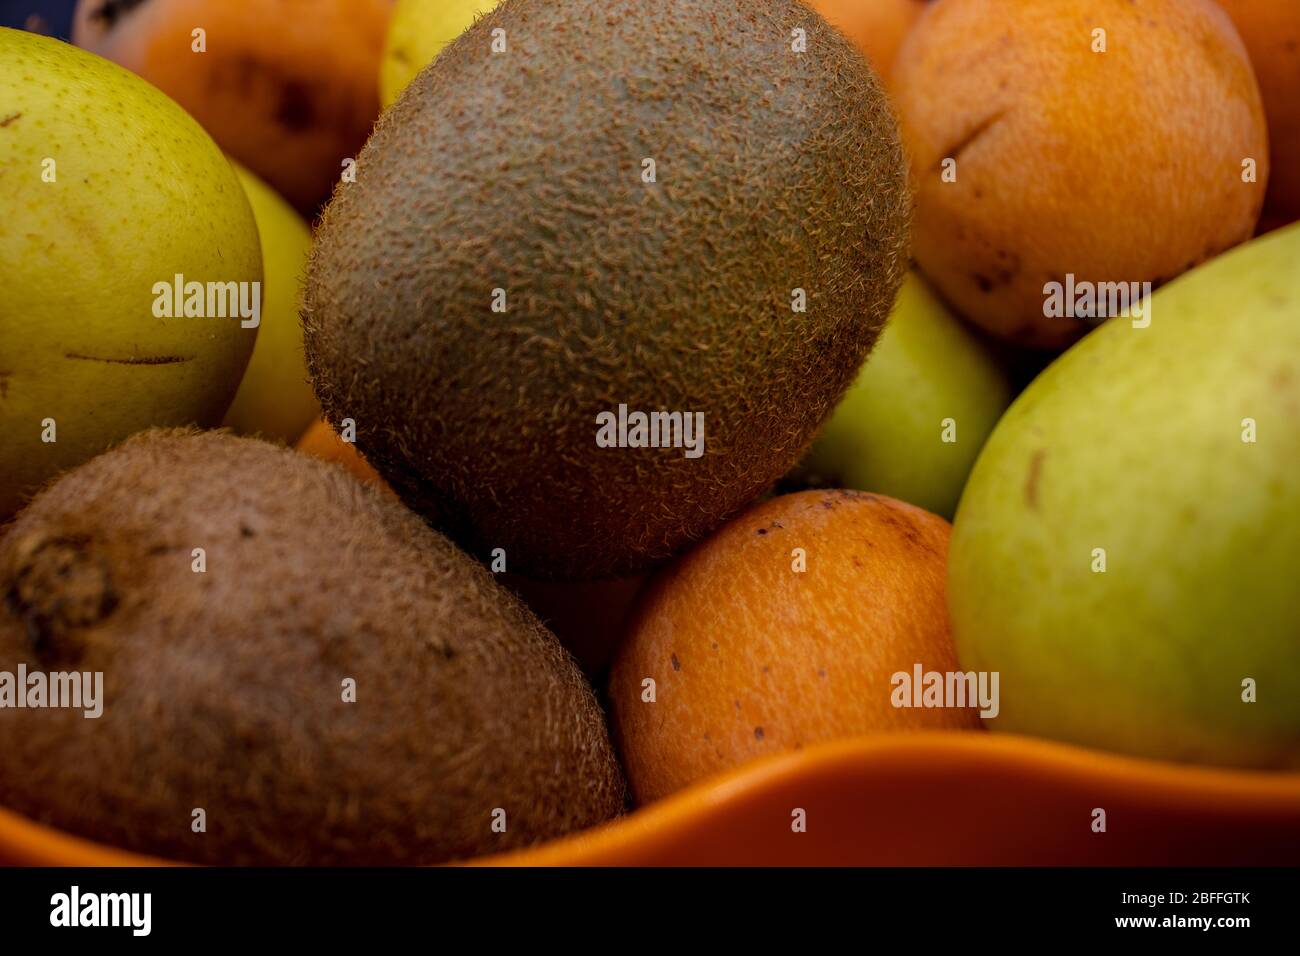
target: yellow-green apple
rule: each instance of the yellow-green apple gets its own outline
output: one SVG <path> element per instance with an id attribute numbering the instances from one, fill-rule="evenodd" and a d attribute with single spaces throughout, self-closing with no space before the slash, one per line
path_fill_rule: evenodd
<path id="1" fill-rule="evenodd" d="M 886 328 L 856 380 L 819 433 L 796 479 L 812 484 L 880 492 L 951 519 L 967 476 L 988 434 L 1011 400 L 1012 391 L 1006 373 L 981 342 L 947 310 L 919 277 L 911 273 L 903 285 Z"/>
<path id="2" fill-rule="evenodd" d="M 18 509 L 25 497 L 60 470 L 79 464 L 136 431 L 152 426 L 219 423 L 236 390 L 254 343 L 258 321 L 253 312 L 262 276 L 256 224 L 243 190 L 225 157 L 197 123 L 161 92 L 118 66 L 60 41 L 0 27 L 0 224 L 0 509 L 0 517 Z"/>
<path id="3" fill-rule="evenodd" d="M 293 444 L 321 414 L 308 376 L 298 306 L 305 267 L 311 243 L 311 231 L 292 207 L 266 184 L 236 162 L 235 169 L 252 205 L 261 243 L 264 275 L 263 319 L 257 342 L 235 399 L 226 414 L 224 424 L 238 432 Z"/>
<path id="4" fill-rule="evenodd" d="M 1001 710 L 992 727 L 1152 758 L 1244 767 L 1300 769 L 1300 288 L 1300 228 L 1298 224 L 1244 245 L 1157 290 L 1143 319 L 1114 318 L 1059 358 L 1028 387 L 998 424 L 972 473 L 956 517 L 950 555 L 948 600 L 962 668 L 1000 672 Z"/>

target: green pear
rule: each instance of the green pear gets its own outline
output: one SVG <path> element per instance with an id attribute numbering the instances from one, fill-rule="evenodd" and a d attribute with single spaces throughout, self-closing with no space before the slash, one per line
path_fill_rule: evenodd
<path id="1" fill-rule="evenodd" d="M 263 318 L 251 359 L 235 397 L 222 424 L 243 435 L 255 435 L 287 443 L 296 442 L 321 413 L 308 376 L 298 304 L 312 235 L 305 221 L 271 187 L 237 163 L 232 163 L 253 209 L 261 243 L 264 275 Z"/>
<path id="2" fill-rule="evenodd" d="M 255 221 L 234 171 L 211 139 L 180 107 L 144 81 L 105 60 L 53 39 L 0 27 L 0 418 L 0 518 L 16 510 L 28 495 L 58 471 L 81 463 L 138 430 L 157 425 L 217 425 L 233 396 L 256 339 L 255 294 L 260 295 L 261 260 Z M 227 317 L 215 317 L 222 304 L 229 307 Z M 242 318 L 241 294 L 250 317 Z"/>
<path id="3" fill-rule="evenodd" d="M 982 343 L 951 314 L 915 272 L 907 277 L 881 338 L 857 378 L 818 435 L 795 480 L 813 484 L 879 492 L 951 519 L 968 475 L 985 440 L 1012 399 L 1012 390 L 1007 376 Z"/>
<path id="4" fill-rule="evenodd" d="M 1300 225 L 1236 248 L 1155 292 L 1146 318 L 1114 318 L 1045 369 L 1002 418 L 974 468 L 957 513 L 950 551 L 949 600 L 954 636 L 963 668 L 1000 673 L 1001 707 L 992 727 L 1152 758 L 1240 767 L 1300 769 L 1300 315 Z"/>

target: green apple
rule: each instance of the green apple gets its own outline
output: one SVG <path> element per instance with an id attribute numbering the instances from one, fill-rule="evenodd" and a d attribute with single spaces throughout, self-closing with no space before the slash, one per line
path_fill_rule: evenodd
<path id="1" fill-rule="evenodd" d="M 1007 376 L 982 343 L 952 315 L 916 274 L 907 276 L 887 326 L 855 382 L 818 435 L 795 480 L 813 484 L 879 492 L 951 519 L 968 475 L 987 436 L 1011 400 L 1012 392 Z"/>
<path id="2" fill-rule="evenodd" d="M 1300 228 L 1299 224 L 1235 249 L 1158 290 L 1150 301 L 1149 320 L 1111 319 L 1060 358 L 1031 384 L 1000 422 L 973 470 L 956 517 L 950 552 L 949 598 L 954 636 L 963 668 L 1000 672 L 1001 709 L 993 727 L 1152 758 L 1244 767 L 1300 769 Z"/>
<path id="3" fill-rule="evenodd" d="M 310 229 L 293 208 L 262 180 L 232 161 L 251 204 L 261 241 L 264 274 L 263 317 L 254 351 L 234 400 L 226 414 L 224 424 L 237 432 L 293 444 L 321 413 L 308 376 L 299 313 L 300 288 L 311 243 Z"/>
<path id="4" fill-rule="evenodd" d="M 442 49 L 473 23 L 478 16 L 493 9 L 501 0 L 398 0 L 390 23 L 380 71 L 380 94 L 383 107 L 391 105 L 416 75 L 437 56 Z"/>
<path id="5" fill-rule="evenodd" d="M 53 39 L 0 27 L 0 412 L 0 517 L 13 512 L 31 492 L 57 472 L 80 463 L 136 431 L 153 425 L 218 424 L 234 394 L 256 338 L 255 297 L 261 281 L 261 259 L 254 217 L 231 166 L 205 132 L 181 108 L 146 82 L 105 60 Z M 234 316 L 216 317 L 218 304 L 228 305 Z"/>

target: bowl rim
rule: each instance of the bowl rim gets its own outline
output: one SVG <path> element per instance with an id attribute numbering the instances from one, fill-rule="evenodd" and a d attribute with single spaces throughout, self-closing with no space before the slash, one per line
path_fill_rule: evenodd
<path id="1" fill-rule="evenodd" d="M 685 836 L 704 819 L 740 799 L 786 783 L 793 778 L 860 771 L 864 765 L 897 772 L 934 773 L 1009 771 L 1042 775 L 1063 783 L 1092 784 L 1100 778 L 1142 789 L 1144 800 L 1206 813 L 1231 805 L 1245 812 L 1294 816 L 1300 825 L 1300 772 L 1248 770 L 1165 762 L 1093 750 L 1054 741 L 1011 734 L 958 731 L 923 731 L 840 739 L 747 762 L 591 828 L 533 846 L 459 862 L 466 866 L 546 866 L 611 865 L 631 850 Z M 21 865 L 116 867 L 183 866 L 193 865 L 105 845 L 46 825 L 0 806 L 0 859 L 15 860 Z"/>
<path id="2" fill-rule="evenodd" d="M 705 815 L 743 795 L 775 787 L 801 775 L 848 773 L 870 764 L 874 769 L 904 772 L 927 768 L 930 773 L 1013 771 L 1037 774 L 1077 785 L 1093 785 L 1101 778 L 1142 789 L 1145 801 L 1210 813 L 1229 805 L 1248 813 L 1291 815 L 1300 826 L 1300 772 L 1239 769 L 1161 761 L 1089 749 L 1070 744 L 1015 734 L 962 731 L 922 731 L 911 733 L 845 738 L 755 760 L 705 779 L 685 789 L 592 828 L 529 847 L 465 861 L 474 866 L 566 866 L 609 863 L 640 843 L 663 843 L 689 834 Z"/>

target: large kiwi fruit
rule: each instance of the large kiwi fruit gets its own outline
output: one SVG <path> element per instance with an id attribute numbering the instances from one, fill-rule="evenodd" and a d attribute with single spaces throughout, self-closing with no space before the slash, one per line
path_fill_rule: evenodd
<path id="1" fill-rule="evenodd" d="M 40 822 L 112 845 L 169 859 L 218 864 L 427 864 L 518 847 L 604 821 L 623 809 L 624 786 L 595 697 L 575 665 L 549 632 L 480 566 L 390 497 L 363 486 L 341 469 L 263 442 L 219 433 L 147 432 L 65 475 L 35 498 L 0 539 L 0 671 L 38 673 L 102 672 L 102 716 L 87 718 L 83 709 L 7 709 L 0 713 L 0 804 Z"/>
<path id="2" fill-rule="evenodd" d="M 858 369 L 887 317 L 905 266 L 909 214 L 905 167 L 896 126 L 879 82 L 851 44 L 797 0 L 506 0 L 450 44 L 384 115 L 358 161 L 356 182 L 340 184 L 320 224 L 303 303 L 307 352 L 317 393 L 332 420 L 354 419 L 358 445 L 408 503 L 481 557 L 502 548 L 511 571 L 546 578 L 592 578 L 633 573 L 682 550 L 763 491 L 793 465 Z M 702 457 L 687 457 L 682 447 L 597 447 L 598 414 L 632 412 L 702 413 L 706 432 Z"/>

